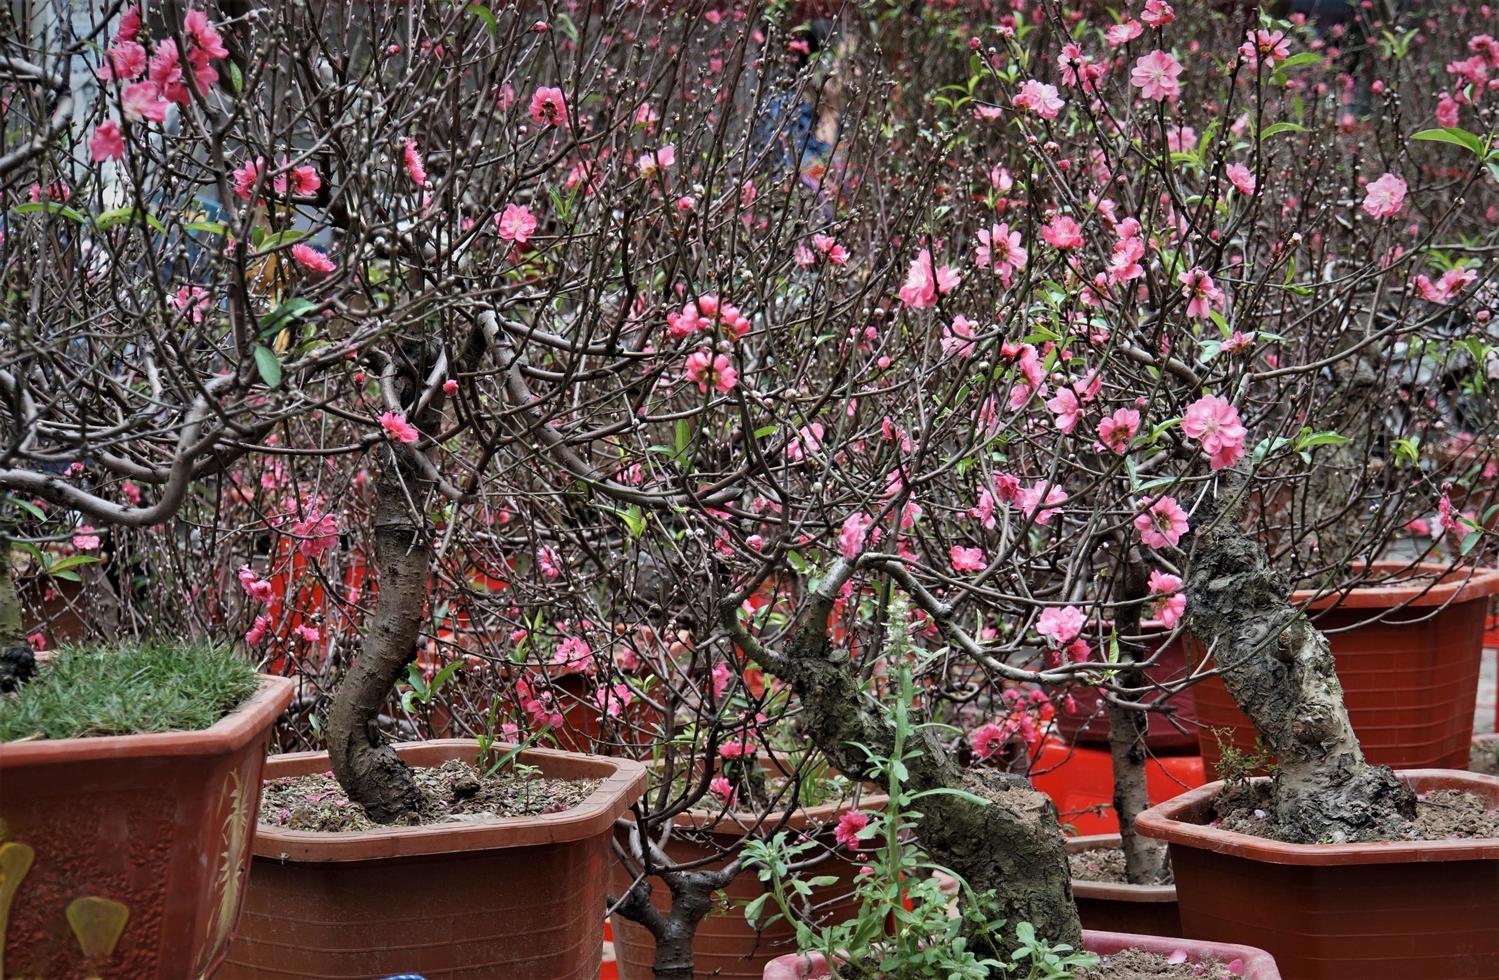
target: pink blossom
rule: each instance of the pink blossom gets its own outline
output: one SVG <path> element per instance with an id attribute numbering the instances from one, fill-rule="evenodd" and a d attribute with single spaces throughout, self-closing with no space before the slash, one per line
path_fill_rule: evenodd
<path id="1" fill-rule="evenodd" d="M 321 638 L 320 632 L 317 628 L 303 624 L 296 627 L 293 631 L 297 636 L 305 642 L 311 644 L 317 643 Z"/>
<path id="2" fill-rule="evenodd" d="M 445 380 L 442 387 L 445 394 L 450 396 L 457 394 L 459 387 L 457 380 L 449 378 Z"/>
<path id="3" fill-rule="evenodd" d="M 550 126 L 565 126 L 567 119 L 567 108 L 564 93 L 557 87 L 539 87 L 533 94 L 529 107 L 530 116 L 535 122 Z"/>
<path id="4" fill-rule="evenodd" d="M 1141 417 L 1137 410 L 1124 408 L 1117 410 L 1100 422 L 1097 430 L 1099 439 L 1102 444 L 1117 454 L 1123 454 L 1140 427 Z"/>
<path id="5" fill-rule="evenodd" d="M 737 372 L 727 355 L 714 353 L 707 349 L 699 349 L 688 356 L 683 372 L 686 377 L 696 383 L 700 391 L 706 393 L 710 386 L 721 393 L 729 393 L 738 383 Z"/>
<path id="6" fill-rule="evenodd" d="M 1051 520 L 1060 510 L 1059 505 L 1065 502 L 1069 496 L 1066 491 L 1055 485 L 1048 485 L 1038 482 L 1030 487 L 1020 491 L 1017 498 L 1018 506 L 1027 517 L 1034 513 L 1036 524 L 1044 526 L 1049 524 Z"/>
<path id="7" fill-rule="evenodd" d="M 1149 582 L 1150 593 L 1162 599 L 1155 609 L 1153 615 L 1167 628 L 1173 628 L 1185 613 L 1186 597 L 1180 593 L 1183 582 L 1178 576 L 1154 570 L 1150 573 Z"/>
<path id="8" fill-rule="evenodd" d="M 1107 43 L 1113 47 L 1120 47 L 1141 36 L 1143 32 L 1143 27 L 1139 22 L 1133 19 L 1127 19 L 1122 22 L 1110 26 L 1105 35 Z"/>
<path id="9" fill-rule="evenodd" d="M 668 333 L 674 338 L 682 338 L 700 332 L 720 335 L 731 341 L 736 341 L 751 332 L 752 324 L 734 304 L 722 301 L 717 295 L 707 294 L 685 304 L 681 312 L 667 314 Z"/>
<path id="10" fill-rule="evenodd" d="M 134 40 L 120 39 L 110 45 L 105 52 L 106 64 L 99 69 L 98 76 L 101 81 L 127 81 L 137 79 L 147 70 L 147 55 L 145 47 Z"/>
<path id="11" fill-rule="evenodd" d="M 968 740 L 976 755 L 981 759 L 990 759 L 1002 751 L 1011 733 L 996 724 L 989 722 L 972 731 L 968 736 Z"/>
<path id="12" fill-rule="evenodd" d="M 208 292 L 202 287 L 185 285 L 180 287 L 174 295 L 168 298 L 167 303 L 184 314 L 184 318 L 195 324 L 202 323 L 211 306 Z"/>
<path id="13" fill-rule="evenodd" d="M 960 275 L 950 265 L 936 266 L 929 249 L 923 247 L 910 265 L 905 283 L 899 291 L 900 300 L 913 309 L 929 308 L 935 306 L 939 295 L 946 295 L 960 283 Z"/>
<path id="14" fill-rule="evenodd" d="M 999 277 L 1006 287 L 1010 284 L 1013 273 L 1022 270 L 1027 262 L 1028 256 L 1019 231 L 1011 231 L 1007 223 L 997 223 L 988 228 L 980 230 L 978 234 L 979 242 L 975 250 L 978 265 Z"/>
<path id="15" fill-rule="evenodd" d="M 850 849 L 858 850 L 861 843 L 858 834 L 867 827 L 870 818 L 868 814 L 860 810 L 848 810 L 841 815 L 834 831 L 834 836 L 837 843 Z"/>
<path id="16" fill-rule="evenodd" d="M 1257 184 L 1256 178 L 1246 165 L 1238 163 L 1228 164 L 1226 171 L 1226 175 L 1234 187 L 1241 193 L 1247 196 L 1252 196 L 1255 192 Z"/>
<path id="17" fill-rule="evenodd" d="M 1177 545 L 1182 535 L 1189 530 L 1188 515 L 1173 496 L 1165 496 L 1137 515 L 1133 524 L 1141 534 L 1143 542 L 1149 547 L 1158 548 Z"/>
<path id="18" fill-rule="evenodd" d="M 1273 67 L 1277 61 L 1282 61 L 1289 57 L 1290 48 L 1284 31 L 1279 30 L 1271 31 L 1264 29 L 1257 29 L 1247 33 L 1245 41 L 1240 45 L 1239 52 L 1251 68 L 1257 66 L 1262 59 L 1267 66 Z"/>
<path id="19" fill-rule="evenodd" d="M 845 519 L 840 532 L 840 552 L 843 557 L 850 560 L 857 559 L 865 546 L 868 533 L 874 522 L 873 517 L 862 512 L 856 512 Z"/>
<path id="20" fill-rule="evenodd" d="M 1137 59 L 1131 73 L 1131 83 L 1141 90 L 1142 96 L 1159 101 L 1174 99 L 1180 95 L 1180 86 L 1178 79 L 1184 68 L 1171 54 L 1157 49 Z"/>
<path id="21" fill-rule="evenodd" d="M 429 180 L 422 154 L 416 141 L 409 136 L 402 139 L 403 151 L 403 162 L 408 175 L 413 182 L 419 187 L 428 187 Z"/>
<path id="22" fill-rule="evenodd" d="M 1080 227 L 1076 221 L 1069 216 L 1062 214 L 1056 214 L 1041 229 L 1042 238 L 1049 244 L 1060 250 L 1067 250 L 1081 246 L 1084 241 Z"/>
<path id="23" fill-rule="evenodd" d="M 270 627 L 272 622 L 269 615 L 260 615 L 255 619 L 251 629 L 245 633 L 244 638 L 247 644 L 253 646 L 258 645 L 264 638 Z"/>
<path id="24" fill-rule="evenodd" d="M 75 529 L 72 539 L 73 546 L 80 551 L 91 551 L 98 550 L 101 545 L 101 538 L 96 534 L 93 526 L 86 524 L 81 524 Z"/>
<path id="25" fill-rule="evenodd" d="M 987 563 L 983 549 L 975 547 L 969 548 L 955 545 L 950 548 L 949 554 L 952 567 L 956 572 L 973 572 L 982 571 Z"/>
<path id="26" fill-rule="evenodd" d="M 944 326 L 941 345 L 944 355 L 951 357 L 972 358 L 975 352 L 974 333 L 974 324 L 959 314 L 949 326 Z"/>
<path id="27" fill-rule="evenodd" d="M 742 738 L 737 740 L 730 740 L 720 746 L 719 753 L 721 758 L 731 761 L 748 757 L 753 758 L 756 753 L 754 748 L 747 739 Z"/>
<path id="28" fill-rule="evenodd" d="M 151 81 L 140 81 L 126 87 L 121 94 L 121 109 L 127 120 L 160 122 L 164 120 L 169 104 L 162 96 L 157 84 Z"/>
<path id="29" fill-rule="evenodd" d="M 577 636 L 567 636 L 555 647 L 551 660 L 551 665 L 573 671 L 587 671 L 592 673 L 592 649 L 585 640 Z"/>
<path id="30" fill-rule="evenodd" d="M 653 151 L 649 151 L 641 155 L 637 162 L 637 168 L 641 177 L 645 179 L 652 179 L 674 166 L 676 155 L 675 144 L 666 144 Z"/>
<path id="31" fill-rule="evenodd" d="M 326 273 L 336 271 L 337 265 L 328 256 L 319 250 L 303 243 L 298 243 L 291 246 L 289 251 L 293 259 L 303 266 L 315 272 Z"/>
<path id="32" fill-rule="evenodd" d="M 94 126 L 93 135 L 88 136 L 88 157 L 96 163 L 102 160 L 117 160 L 124 156 L 124 136 L 120 132 L 120 125 L 110 118 Z"/>
<path id="33" fill-rule="evenodd" d="M 732 808 L 736 801 L 736 791 L 728 779 L 722 776 L 714 776 L 710 782 L 709 787 L 710 793 L 719 800 L 722 806 L 726 808 Z"/>
<path id="34" fill-rule="evenodd" d="M 1071 387 L 1058 387 L 1056 394 L 1045 403 L 1053 413 L 1056 427 L 1063 432 L 1070 434 L 1076 426 L 1080 418 L 1081 408 L 1077 395 Z"/>
<path id="35" fill-rule="evenodd" d="M 1460 127 L 1460 104 L 1444 91 L 1440 95 L 1435 113 L 1436 120 L 1440 126 L 1451 128 Z"/>
<path id="36" fill-rule="evenodd" d="M 1204 452 L 1210 454 L 1210 468 L 1215 471 L 1233 464 L 1242 456 L 1247 432 L 1242 425 L 1236 408 L 1221 396 L 1204 396 L 1188 407 L 1183 417 L 1182 428 L 1186 435 L 1200 442 Z"/>
<path id="37" fill-rule="evenodd" d="M 321 179 L 314 165 L 303 165 L 290 168 L 288 176 L 292 193 L 299 196 L 309 196 L 315 193 L 321 186 Z M 280 177 L 278 181 L 277 191 L 283 193 L 288 177 Z M 284 170 L 287 166 L 287 161 L 283 158 L 280 165 Z"/>
<path id="38" fill-rule="evenodd" d="M 536 552 L 536 562 L 539 570 L 546 579 L 556 579 L 562 575 L 562 563 L 558 554 L 554 548 L 548 545 L 539 546 Z"/>
<path id="39" fill-rule="evenodd" d="M 848 257 L 848 251 L 831 236 L 820 234 L 814 234 L 812 239 L 814 250 L 826 257 L 831 264 L 837 266 L 842 266 L 846 264 Z"/>
<path id="40" fill-rule="evenodd" d="M 525 245 L 538 226 L 538 218 L 525 206 L 509 202 L 501 215 L 496 216 L 495 220 L 500 238 L 513 241 L 520 245 Z"/>
<path id="41" fill-rule="evenodd" d="M 633 693 L 628 683 L 619 682 L 606 687 L 602 687 L 595 692 L 595 701 L 606 716 L 618 718 L 634 699 Z"/>
<path id="42" fill-rule="evenodd" d="M 252 161 L 246 161 L 232 172 L 233 189 L 236 196 L 242 199 L 249 200 L 255 187 L 260 180 L 264 165 L 264 158 L 258 157 Z"/>
<path id="43" fill-rule="evenodd" d="M 1018 91 L 1011 101 L 1015 108 L 1027 110 L 1044 119 L 1056 119 L 1065 102 L 1059 96 L 1055 86 L 1030 79 L 1021 84 Z"/>
<path id="44" fill-rule="evenodd" d="M 1221 289 L 1217 287 L 1210 275 L 1200 267 L 1195 267 L 1180 274 L 1179 279 L 1183 286 L 1182 295 L 1187 299 L 1186 316 L 1203 319 L 1208 318 L 1213 309 L 1223 301 L 1224 295 Z"/>
<path id="45" fill-rule="evenodd" d="M 818 451 L 821 447 L 821 441 L 825 434 L 825 427 L 819 422 L 814 422 L 799 428 L 796 436 L 790 440 L 786 448 L 787 458 L 794 462 L 800 462 L 806 454 Z"/>
<path id="46" fill-rule="evenodd" d="M 337 546 L 339 531 L 337 516 L 331 513 L 320 515 L 312 514 L 304 520 L 293 524 L 291 530 L 293 535 L 300 538 L 299 549 L 305 556 L 315 559 L 328 550 Z"/>
<path id="47" fill-rule="evenodd" d="M 1067 645 L 1079 636 L 1086 624 L 1086 615 L 1075 606 L 1068 605 L 1061 607 L 1048 607 L 1043 610 L 1038 618 L 1035 628 L 1038 634 L 1049 641 L 1053 646 L 1060 647 Z"/>
<path id="48" fill-rule="evenodd" d="M 1386 173 L 1368 185 L 1362 207 L 1365 212 L 1374 217 L 1380 219 L 1391 217 L 1399 213 L 1403 206 L 1407 190 L 1406 182 L 1398 176 L 1391 173 Z"/>
<path id="49" fill-rule="evenodd" d="M 238 569 L 237 576 L 243 592 L 252 599 L 261 603 L 269 603 L 274 595 L 272 584 L 268 581 L 262 579 L 247 565 L 243 565 Z"/>
<path id="50" fill-rule="evenodd" d="M 1174 21 L 1174 11 L 1170 4 L 1162 0 L 1147 0 L 1140 17 L 1143 22 L 1155 29 L 1161 28 Z"/>
<path id="51" fill-rule="evenodd" d="M 389 437 L 402 443 L 411 444 L 417 442 L 420 438 L 420 433 L 416 427 L 407 421 L 404 414 L 388 411 L 380 415 L 379 422 Z"/>

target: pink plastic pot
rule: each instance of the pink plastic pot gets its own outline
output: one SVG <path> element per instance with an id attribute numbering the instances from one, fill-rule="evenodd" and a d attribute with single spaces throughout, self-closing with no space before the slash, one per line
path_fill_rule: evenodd
<path id="1" fill-rule="evenodd" d="M 1242 980 L 1281 980 L 1281 975 L 1272 957 L 1263 950 L 1243 945 L 1144 935 L 1084 930 L 1083 947 L 1090 952 L 1106 955 L 1129 949 L 1138 949 L 1168 956 L 1178 951 L 1184 951 L 1192 963 L 1210 960 L 1232 963 L 1237 960 L 1242 964 Z M 790 954 L 779 957 L 766 966 L 762 980 L 820 980 L 831 976 L 825 959 L 818 953 L 806 954 Z"/>

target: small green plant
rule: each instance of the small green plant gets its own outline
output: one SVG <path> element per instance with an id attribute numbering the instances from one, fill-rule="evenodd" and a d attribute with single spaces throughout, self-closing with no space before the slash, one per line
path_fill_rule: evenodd
<path id="1" fill-rule="evenodd" d="M 0 741 L 39 738 L 51 739 L 201 730 L 212 726 L 254 693 L 258 682 L 254 669 L 229 648 L 149 641 L 113 647 L 84 647 L 60 650 L 46 661 L 34 679 L 12 695 L 0 697 Z"/>
<path id="2" fill-rule="evenodd" d="M 974 937 L 999 936 L 1012 927 L 998 914 L 993 892 L 975 892 L 955 874 L 930 862 L 913 841 L 921 800 L 937 793 L 962 793 L 956 790 L 908 791 L 906 762 L 920 749 L 906 748 L 920 728 L 909 715 L 915 695 L 904 603 L 892 602 L 888 647 L 895 682 L 891 707 L 895 741 L 889 758 L 863 747 L 873 771 L 885 786 L 889 800 L 882 812 L 868 814 L 869 822 L 855 833 L 858 842 L 871 844 L 856 884 L 857 915 L 844 922 L 814 928 L 806 914 L 815 888 L 834 884 L 836 876 L 802 877 L 797 866 L 813 859 L 821 845 L 810 839 L 793 840 L 783 831 L 768 841 L 750 839 L 745 844 L 745 862 L 767 886 L 767 892 L 747 905 L 744 912 L 752 924 L 761 925 L 783 918 L 793 923 L 800 952 L 819 952 L 825 957 L 835 978 L 978 980 L 1001 977 L 1011 980 L 1070 980 L 1076 970 L 1097 964 L 1098 957 L 1063 944 L 1053 945 L 1038 937 L 1030 923 L 1015 923 L 1012 959 L 1007 962 L 996 958 Z M 957 888 L 960 901 L 944 887 L 944 880 Z"/>
<path id="3" fill-rule="evenodd" d="M 1257 772 L 1268 772 L 1274 770 L 1273 754 L 1258 735 L 1250 752 L 1241 751 L 1228 740 L 1229 732 L 1223 729 L 1214 729 L 1213 734 L 1219 750 L 1219 760 L 1215 767 L 1216 775 L 1225 783 L 1224 792 L 1234 792 L 1247 790 L 1250 778 Z"/>

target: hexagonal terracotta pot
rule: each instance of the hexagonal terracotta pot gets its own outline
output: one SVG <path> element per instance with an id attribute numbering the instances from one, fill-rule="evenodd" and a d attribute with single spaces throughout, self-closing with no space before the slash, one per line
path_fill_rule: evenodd
<path id="1" fill-rule="evenodd" d="M 221 958 L 242 901 L 267 746 L 274 721 L 293 697 L 293 681 L 265 676 L 253 698 L 209 728 L 199 731 L 0 743 L 0 976 L 132 980 L 196 978 L 211 972 Z"/>
<path id="2" fill-rule="evenodd" d="M 1338 844 L 1292 844 L 1226 831 L 1208 822 L 1222 782 L 1209 784 L 1149 810 L 1137 817 L 1137 831 L 1169 842 L 1183 929 L 1186 936 L 1259 946 L 1271 952 L 1287 975 L 1300 980 L 1439 980 L 1493 980 L 1499 976 L 1499 838 Z M 1478 793 L 1499 807 L 1499 778 L 1464 772 L 1409 769 L 1398 774 L 1417 793 L 1450 788 Z"/>
<path id="3" fill-rule="evenodd" d="M 256 978 L 376 978 L 413 972 L 431 978 L 505 978 L 509 980 L 593 980 L 600 970 L 606 890 L 613 824 L 644 791 L 647 770 L 637 762 L 534 748 L 519 753 L 519 762 L 539 768 L 546 778 L 602 780 L 592 794 L 577 807 L 555 814 L 414 826 L 392 826 L 366 832 L 318 833 L 259 827 L 244 912 L 217 980 Z M 469 738 L 396 745 L 395 749 L 408 764 L 422 768 L 478 756 L 479 743 Z M 266 765 L 266 779 L 327 772 L 328 754 L 308 752 L 273 757 Z"/>

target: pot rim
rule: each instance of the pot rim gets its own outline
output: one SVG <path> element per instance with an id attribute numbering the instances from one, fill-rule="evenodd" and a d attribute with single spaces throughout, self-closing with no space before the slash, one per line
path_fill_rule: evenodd
<path id="1" fill-rule="evenodd" d="M 1139 885 L 1117 882 L 1104 882 L 1073 877 L 1071 881 L 1074 895 L 1082 898 L 1140 903 L 1175 903 L 1177 899 L 1176 885 Z M 1065 839 L 1068 854 L 1103 848 L 1119 848 L 1122 837 L 1116 833 L 1073 836 Z"/>
<path id="2" fill-rule="evenodd" d="M 1452 565 L 1436 562 L 1411 563 L 1397 560 L 1378 560 L 1365 566 L 1374 574 L 1392 575 L 1405 570 L 1428 577 L 1408 584 L 1368 584 L 1326 592 L 1313 589 L 1295 590 L 1289 600 L 1294 605 L 1304 605 L 1310 610 L 1323 610 L 1335 607 L 1347 609 L 1372 609 L 1406 607 L 1432 607 L 1487 598 L 1499 592 L 1499 568 L 1456 568 Z"/>
<path id="3" fill-rule="evenodd" d="M 1136 817 L 1136 829 L 1145 836 L 1179 845 L 1264 863 L 1318 867 L 1448 861 L 1499 860 L 1499 837 L 1454 839 L 1435 841 L 1391 841 L 1344 844 L 1297 844 L 1275 841 L 1190 821 L 1191 814 L 1204 811 L 1225 783 L 1217 780 L 1153 807 Z M 1499 778 L 1459 770 L 1439 769 L 1409 769 L 1395 772 L 1412 790 L 1419 792 L 1441 789 L 1458 789 L 1487 794 L 1499 804 Z M 1255 777 L 1256 784 L 1271 777 Z"/>
<path id="4" fill-rule="evenodd" d="M 296 683 L 292 678 L 261 674 L 257 691 L 209 728 L 198 730 L 0 742 L 0 770 L 73 762 L 88 759 L 134 759 L 152 757 L 188 757 L 217 755 L 237 751 L 267 730 L 292 701 Z"/>
<path id="5" fill-rule="evenodd" d="M 646 780 L 646 766 L 636 761 L 532 747 L 518 752 L 519 761 L 539 767 L 548 778 L 601 779 L 600 785 L 580 804 L 560 813 L 416 826 L 392 826 L 366 831 L 321 832 L 289 830 L 258 822 L 253 845 L 256 857 L 294 863 L 354 862 L 566 843 L 611 833 L 614 821 L 642 795 Z M 391 746 L 408 764 L 426 767 L 474 754 L 480 748 L 477 739 L 444 739 L 421 742 L 396 743 Z M 323 772 L 330 768 L 327 751 L 278 754 L 267 759 L 264 780 Z M 497 742 L 495 748 L 503 751 L 515 747 Z"/>

